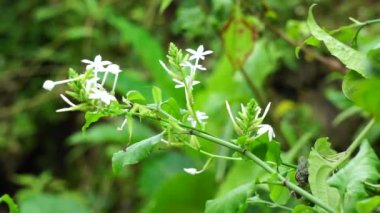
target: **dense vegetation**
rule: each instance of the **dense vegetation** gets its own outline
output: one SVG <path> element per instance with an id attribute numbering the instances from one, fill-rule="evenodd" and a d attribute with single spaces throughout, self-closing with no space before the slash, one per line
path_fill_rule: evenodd
<path id="1" fill-rule="evenodd" d="M 151 0 L 147 1 L 31 0 L 31 1 L 0 1 L 0 163 L 0 212 L 93 212 L 332 212 L 380 212 L 380 144 L 380 95 L 376 92 L 380 86 L 380 9 L 375 1 L 319 1 L 313 6 L 314 1 L 236 0 L 191 1 Z M 66 85 L 58 83 L 64 79 L 69 79 Z"/>

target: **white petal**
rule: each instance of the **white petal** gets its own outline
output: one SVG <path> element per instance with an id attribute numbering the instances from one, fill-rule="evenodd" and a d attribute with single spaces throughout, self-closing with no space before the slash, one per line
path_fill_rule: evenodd
<path id="1" fill-rule="evenodd" d="M 200 173 L 202 173 L 194 168 L 184 168 L 184 171 L 189 174 L 191 175 L 195 175 Z"/>
<path id="2" fill-rule="evenodd" d="M 70 101 L 67 97 L 62 94 L 60 94 L 61 98 L 69 105 L 73 107 L 77 106 L 76 105 Z"/>
<path id="3" fill-rule="evenodd" d="M 43 85 L 43 88 L 49 91 L 51 91 L 55 86 L 55 82 L 50 80 L 46 80 Z"/>

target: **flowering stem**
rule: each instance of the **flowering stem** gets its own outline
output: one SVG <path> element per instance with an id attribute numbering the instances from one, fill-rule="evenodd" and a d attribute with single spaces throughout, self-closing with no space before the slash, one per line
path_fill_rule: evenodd
<path id="1" fill-rule="evenodd" d="M 183 132 L 183 129 L 178 129 L 179 133 L 185 134 L 194 135 L 207 140 L 216 144 L 226 147 L 243 155 L 257 164 L 265 170 L 270 174 L 275 174 L 279 180 L 283 183 L 283 185 L 296 192 L 304 197 L 308 200 L 324 209 L 330 213 L 336 213 L 336 211 L 332 208 L 323 202 L 319 199 L 300 187 L 288 180 L 280 174 L 268 164 L 249 151 L 244 149 L 237 145 L 225 140 L 218 138 L 207 133 L 188 126 L 181 123 L 182 122 L 177 122 L 178 126 L 188 130 Z M 144 116 L 144 117 L 157 120 L 159 118 L 152 116 Z M 171 123 L 170 121 L 163 119 L 159 120 L 164 122 Z M 135 115 L 142 116 L 136 113 Z"/>
<path id="2" fill-rule="evenodd" d="M 288 180 L 280 174 L 276 172 L 276 170 L 271 167 L 265 162 L 249 151 L 244 149 L 239 146 L 229 142 L 213 136 L 207 133 L 190 128 L 188 134 L 197 136 L 201 138 L 205 139 L 209 141 L 229 148 L 245 156 L 256 163 L 270 174 L 275 174 L 279 180 L 283 183 L 283 185 L 296 192 L 304 197 L 308 200 L 324 209 L 328 212 L 335 213 L 336 211 L 316 197 L 311 194 Z"/>

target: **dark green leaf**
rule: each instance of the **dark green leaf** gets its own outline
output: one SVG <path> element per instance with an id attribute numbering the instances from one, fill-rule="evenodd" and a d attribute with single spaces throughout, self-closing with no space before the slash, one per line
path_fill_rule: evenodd
<path id="1" fill-rule="evenodd" d="M 34 194 L 27 197 L 20 201 L 20 212 L 24 213 L 40 213 L 44 212 L 65 213 L 73 212 L 78 213 L 88 213 L 93 211 L 89 207 L 85 206 L 80 198 L 76 195 L 67 193 L 58 195 L 49 194 L 45 193 L 41 193 L 39 194 Z"/>
<path id="2" fill-rule="evenodd" d="M 216 199 L 207 201 L 206 206 L 205 213 L 210 213 L 231 212 L 244 212 L 244 211 L 246 207 L 246 201 L 248 197 L 252 192 L 254 185 L 255 184 L 249 183 L 248 184 L 242 185 L 225 194 L 224 195 L 217 198 Z"/>
<path id="3" fill-rule="evenodd" d="M 312 208 L 310 206 L 302 205 L 304 204 L 300 204 L 296 206 L 295 207 L 292 212 L 293 213 L 315 213 L 318 211 L 316 211 Z"/>
<path id="4" fill-rule="evenodd" d="M 145 98 L 140 92 L 135 90 L 131 90 L 130 92 L 129 90 L 126 96 L 129 101 L 141 104 L 145 104 L 146 103 L 146 99 Z"/>
<path id="5" fill-rule="evenodd" d="M 331 145 L 326 138 L 319 138 L 316 142 L 312 150 L 309 155 L 308 162 L 309 182 L 311 191 L 313 195 L 317 197 L 323 202 L 328 204 L 333 207 L 337 207 L 339 203 L 339 193 L 337 189 L 332 187 L 327 184 L 327 178 L 329 177 L 335 166 L 335 162 L 340 158 L 340 155 L 330 148 Z"/>
<path id="6" fill-rule="evenodd" d="M 161 109 L 168 113 L 174 117 L 178 119 L 180 119 L 181 115 L 180 112 L 180 108 L 177 102 L 174 98 L 169 98 L 168 100 L 164 101 L 161 105 Z"/>
<path id="7" fill-rule="evenodd" d="M 378 209 L 380 205 L 380 196 L 379 195 L 363 200 L 362 200 L 356 203 L 356 211 L 362 213 L 370 213 L 377 212 L 373 210 L 377 207 Z"/>
<path id="8" fill-rule="evenodd" d="M 290 193 L 288 188 L 284 186 L 275 184 L 268 184 L 270 193 L 269 194 L 270 199 L 274 202 L 283 205 L 285 205 L 288 201 L 290 197 Z M 277 181 L 278 179 L 277 175 L 275 173 L 274 176 L 273 174 L 269 180 L 270 181 Z"/>
<path id="9" fill-rule="evenodd" d="M 124 152 L 124 150 L 119 151 L 113 154 L 112 161 L 113 173 L 117 174 L 121 171 L 123 167 L 131 164 L 135 164 L 144 159 L 148 157 L 152 150 L 154 146 L 155 145 L 161 141 L 163 133 L 158 134 L 152 137 L 136 143 L 127 148 Z"/>
<path id="10" fill-rule="evenodd" d="M 98 121 L 100 118 L 105 116 L 105 115 L 99 112 L 86 112 L 85 117 L 85 123 L 82 128 L 82 132 L 85 133 L 87 128 L 93 123 Z"/>
<path id="11" fill-rule="evenodd" d="M 347 212 L 352 212 L 355 208 L 355 203 L 359 200 L 366 197 L 367 193 L 363 184 L 364 181 L 367 181 L 375 183 L 380 179 L 380 174 L 377 168 L 380 166 L 379 160 L 375 153 L 372 149 L 366 140 L 361 146 L 359 152 L 346 166 L 341 169 L 329 179 L 328 183 L 338 189 L 340 194 L 344 201 L 344 210 Z"/>
<path id="12" fill-rule="evenodd" d="M 371 74 L 367 68 L 367 60 L 365 55 L 339 41 L 330 35 L 321 28 L 317 24 L 313 16 L 312 10 L 315 4 L 309 8 L 309 11 L 307 21 L 308 26 L 310 30 L 311 34 L 319 40 L 323 41 L 331 54 L 338 58 L 348 68 L 356 71 L 366 78 L 370 76 Z"/>
<path id="13" fill-rule="evenodd" d="M 203 173 L 195 176 L 190 175 L 184 172 L 182 172 L 174 176 L 162 183 L 148 200 L 147 204 L 141 212 L 144 213 L 183 213 L 193 213 L 204 212 L 204 207 L 206 200 L 211 199 L 216 188 L 215 180 L 213 175 L 207 173 Z M 153 182 L 161 177 L 156 175 L 149 181 Z M 166 165 L 166 167 L 170 167 L 170 165 Z"/>

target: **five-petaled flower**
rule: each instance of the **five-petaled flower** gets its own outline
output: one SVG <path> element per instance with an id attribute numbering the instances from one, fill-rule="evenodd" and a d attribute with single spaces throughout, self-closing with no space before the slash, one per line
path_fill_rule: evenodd
<path id="1" fill-rule="evenodd" d="M 191 55 L 189 59 L 189 60 L 193 60 L 194 59 L 199 60 L 199 59 L 203 60 L 206 58 L 203 56 L 210 54 L 214 52 L 210 50 L 204 51 L 204 47 L 205 46 L 201 45 L 197 48 L 197 50 L 190 49 L 186 49 L 186 51 L 190 53 Z"/>
<path id="2" fill-rule="evenodd" d="M 207 114 L 203 112 L 198 111 L 197 110 L 195 114 L 196 118 L 197 119 L 192 118 L 194 117 L 190 115 L 187 120 L 191 122 L 192 126 L 192 127 L 196 127 L 197 121 L 198 121 L 202 124 L 206 123 L 203 121 L 208 119 L 208 118 Z"/>
<path id="3" fill-rule="evenodd" d="M 96 88 L 93 88 L 92 91 L 93 92 L 88 95 L 89 99 L 97 99 L 103 102 L 107 105 L 109 105 L 111 101 L 117 101 L 117 100 L 114 96 L 110 94 L 106 91 L 104 90 L 100 90 Z"/>
<path id="4" fill-rule="evenodd" d="M 84 63 L 88 65 L 86 65 L 86 70 L 93 69 L 95 73 L 95 76 L 97 76 L 97 72 L 101 72 L 105 70 L 105 66 L 109 65 L 112 63 L 109 61 L 102 61 L 102 57 L 99 55 L 97 55 L 94 59 L 94 61 L 93 61 L 86 59 L 80 60 Z"/>

